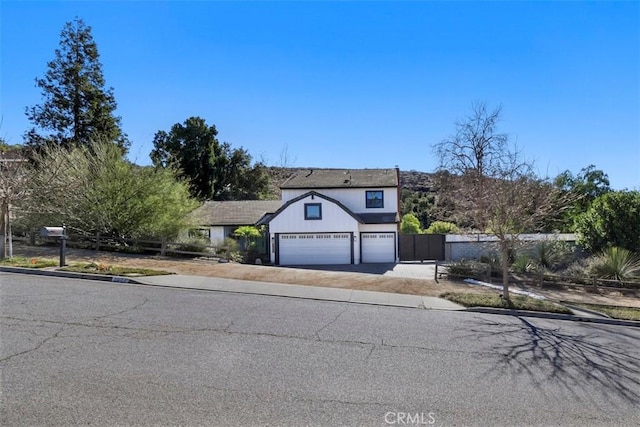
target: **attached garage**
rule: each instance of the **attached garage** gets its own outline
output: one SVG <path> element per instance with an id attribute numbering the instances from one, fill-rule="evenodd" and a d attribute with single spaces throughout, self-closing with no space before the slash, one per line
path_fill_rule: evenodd
<path id="1" fill-rule="evenodd" d="M 276 260 L 276 264 L 283 265 L 337 264 L 353 264 L 353 233 L 283 233 L 277 235 Z"/>
<path id="2" fill-rule="evenodd" d="M 363 232 L 361 235 L 361 263 L 392 263 L 396 261 L 396 233 L 392 232 Z"/>

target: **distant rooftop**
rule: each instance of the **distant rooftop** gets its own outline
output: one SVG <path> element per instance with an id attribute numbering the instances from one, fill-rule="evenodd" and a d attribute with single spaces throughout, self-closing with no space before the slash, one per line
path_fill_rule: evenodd
<path id="1" fill-rule="evenodd" d="M 398 180 L 396 169 L 301 169 L 296 172 L 280 186 L 281 189 L 344 188 L 387 187 L 394 187 L 398 186 Z"/>
<path id="2" fill-rule="evenodd" d="M 283 203 L 279 200 L 250 200 L 248 201 L 207 201 L 193 212 L 192 216 L 199 225 L 252 225 L 257 223 L 265 214 L 275 212 Z"/>

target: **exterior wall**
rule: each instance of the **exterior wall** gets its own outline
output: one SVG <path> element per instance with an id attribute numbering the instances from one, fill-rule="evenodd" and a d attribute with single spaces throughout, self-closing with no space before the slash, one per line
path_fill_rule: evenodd
<path id="1" fill-rule="evenodd" d="M 211 226 L 209 232 L 210 241 L 212 245 L 217 245 L 222 243 L 226 236 L 225 235 L 225 227 L 223 226 Z"/>
<path id="2" fill-rule="evenodd" d="M 446 261 L 476 260 L 486 255 L 498 254 L 500 252 L 499 241 L 495 236 L 481 234 L 473 235 L 453 235 L 449 234 L 446 236 L 445 249 L 445 257 Z M 526 234 L 518 236 L 518 244 L 520 247 L 525 246 L 533 246 L 542 241 L 566 241 L 572 243 L 577 239 L 575 234 L 566 233 L 564 234 Z"/>
<path id="3" fill-rule="evenodd" d="M 309 196 L 290 205 L 269 223 L 270 239 L 270 258 L 273 263 L 275 260 L 275 255 L 276 233 L 284 233 L 349 232 L 354 234 L 354 263 L 360 264 L 360 249 L 359 244 L 358 221 L 334 203 L 319 197 L 311 198 L 313 196 Z M 322 219 L 318 220 L 305 220 L 304 211 L 304 207 L 305 203 L 320 203 L 322 207 Z"/>
<path id="4" fill-rule="evenodd" d="M 342 188 L 316 189 L 317 192 L 336 200 L 355 213 L 399 212 L 398 197 L 398 190 L 395 186 L 390 188 L 372 187 L 370 188 Z M 383 208 L 366 208 L 366 191 L 383 191 Z M 282 189 L 282 201 L 285 203 L 312 190 L 313 189 Z"/>

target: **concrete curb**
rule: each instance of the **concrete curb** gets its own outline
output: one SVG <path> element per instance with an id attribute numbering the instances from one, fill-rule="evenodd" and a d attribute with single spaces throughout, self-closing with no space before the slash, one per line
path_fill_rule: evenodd
<path id="1" fill-rule="evenodd" d="M 0 268 L 0 272 L 14 273 L 23 274 L 44 276 L 91 280 L 105 281 L 115 283 L 125 283 L 138 284 L 142 285 L 143 283 L 139 282 L 134 279 L 128 277 L 81 273 L 61 271 L 52 271 L 32 268 L 12 267 L 1 266 Z"/>
<path id="2" fill-rule="evenodd" d="M 604 324 L 636 327 L 640 327 L 640 322 L 636 321 L 621 320 L 609 318 L 604 318 L 589 317 L 556 313 L 538 312 L 522 310 L 481 307 L 471 307 L 464 311 L 488 314 L 493 314 L 508 315 L 520 317 L 531 317 L 548 319 L 563 320 Z"/>
<path id="3" fill-rule="evenodd" d="M 604 318 L 608 318 L 610 319 L 611 317 L 603 313 L 593 310 L 588 309 L 583 307 L 572 305 L 571 303 L 567 303 L 560 301 L 557 302 L 557 303 L 566 307 L 573 311 L 585 312 L 586 313 L 595 316 Z"/>
<path id="4" fill-rule="evenodd" d="M 45 270 L 29 268 L 1 266 L 0 272 L 101 281 L 116 283 L 179 289 L 187 289 L 283 297 L 374 305 L 424 309 L 470 312 L 574 321 L 636 327 L 640 327 L 640 322 L 613 319 L 530 311 L 481 307 L 465 308 L 449 301 L 438 303 L 439 298 L 401 294 L 392 294 L 380 292 L 355 290 L 339 288 L 326 288 L 310 286 L 243 281 L 232 279 L 210 278 L 215 280 L 209 284 L 191 285 L 182 285 L 167 283 L 151 283 L 148 276 L 137 279 L 127 277 Z M 214 283 L 217 280 L 238 282 L 238 286 L 232 289 Z M 156 278 L 169 278 L 175 275 L 152 276 Z M 203 280 L 208 278 L 194 276 Z"/>
<path id="5" fill-rule="evenodd" d="M 0 272 L 4 272 L 66 278 L 105 281 L 115 283 L 129 284 L 176 289 L 183 289 L 282 297 L 323 301 L 327 301 L 396 307 L 454 311 L 463 311 L 465 307 L 439 298 L 415 295 L 399 294 L 339 288 L 334 288 L 252 281 L 196 276 L 173 275 L 151 276 L 143 276 L 134 279 L 126 277 L 58 271 L 16 267 L 0 267 Z M 177 284 L 176 279 L 184 281 Z M 233 286 L 228 285 L 232 282 Z"/>

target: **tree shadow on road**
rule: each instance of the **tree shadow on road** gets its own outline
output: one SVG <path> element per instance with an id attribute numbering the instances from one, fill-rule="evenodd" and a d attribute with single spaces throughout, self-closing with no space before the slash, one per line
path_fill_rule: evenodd
<path id="1" fill-rule="evenodd" d="M 633 403 L 640 401 L 640 335 L 631 330 L 620 327 L 608 328 L 601 325 L 585 325 L 576 332 L 576 328 L 548 327 L 538 327 L 524 317 L 516 317 L 517 322 L 503 322 L 477 318 L 471 330 L 475 339 L 499 336 L 502 344 L 492 345 L 491 352 L 498 355 L 498 362 L 483 374 L 501 377 L 507 375 L 516 376 L 527 375 L 535 386 L 542 390 L 549 385 L 559 386 L 580 400 L 586 397 L 596 398 L 586 390 L 599 390 L 610 400 L 616 396 L 620 399 Z M 495 343 L 495 338 L 489 342 Z"/>

